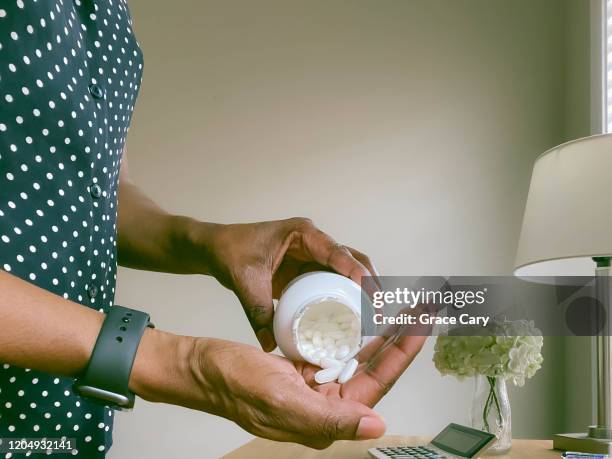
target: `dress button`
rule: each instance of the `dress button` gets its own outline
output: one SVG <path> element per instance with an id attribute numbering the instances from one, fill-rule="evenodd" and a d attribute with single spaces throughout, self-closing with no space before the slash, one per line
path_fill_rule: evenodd
<path id="1" fill-rule="evenodd" d="M 90 193 L 93 198 L 97 199 L 101 197 L 102 195 L 102 191 L 101 187 L 97 184 L 93 184 L 90 188 Z"/>
<path id="2" fill-rule="evenodd" d="M 104 96 L 104 92 L 100 86 L 96 84 L 91 84 L 89 87 L 89 91 L 94 98 L 98 99 L 102 99 Z"/>
<path id="3" fill-rule="evenodd" d="M 93 300 L 97 295 L 98 293 L 98 288 L 94 285 L 93 285 L 89 287 L 88 292 L 89 298 Z"/>

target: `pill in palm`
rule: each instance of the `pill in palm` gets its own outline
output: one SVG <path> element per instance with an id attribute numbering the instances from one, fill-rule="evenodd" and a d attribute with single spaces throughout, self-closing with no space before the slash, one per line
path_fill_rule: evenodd
<path id="1" fill-rule="evenodd" d="M 315 375 L 315 381 L 320 384 L 323 384 L 331 382 L 337 379 L 340 374 L 343 370 L 343 366 L 336 366 L 324 369 L 318 371 Z"/>
<path id="2" fill-rule="evenodd" d="M 347 382 L 354 374 L 357 368 L 358 364 L 357 359 L 350 359 L 342 369 L 338 377 L 338 383 L 343 384 Z"/>

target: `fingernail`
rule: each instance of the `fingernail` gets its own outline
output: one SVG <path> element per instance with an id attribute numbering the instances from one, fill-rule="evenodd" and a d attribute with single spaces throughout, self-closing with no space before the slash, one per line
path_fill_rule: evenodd
<path id="1" fill-rule="evenodd" d="M 381 418 L 372 416 L 367 416 L 362 418 L 361 417 L 355 436 L 357 440 L 373 439 L 381 437 L 384 433 L 386 429 L 384 422 Z"/>
<path id="2" fill-rule="evenodd" d="M 257 337 L 264 351 L 269 352 L 275 349 L 276 345 L 273 335 L 268 328 L 261 328 L 257 333 Z"/>

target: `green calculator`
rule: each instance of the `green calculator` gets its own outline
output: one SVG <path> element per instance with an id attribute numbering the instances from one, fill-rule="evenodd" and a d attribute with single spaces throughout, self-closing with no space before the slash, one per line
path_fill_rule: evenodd
<path id="1" fill-rule="evenodd" d="M 472 459 L 477 457 L 492 445 L 496 438 L 493 434 L 457 424 L 451 423 L 438 434 L 429 444 L 421 446 L 404 446 L 382 447 L 372 448 L 368 450 L 371 457 L 378 459 Z"/>

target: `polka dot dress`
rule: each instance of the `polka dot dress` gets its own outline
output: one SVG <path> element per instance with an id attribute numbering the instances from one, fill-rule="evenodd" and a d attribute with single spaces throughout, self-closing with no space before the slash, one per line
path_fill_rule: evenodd
<path id="1" fill-rule="evenodd" d="M 1 0 L 0 5 L 0 268 L 49 291 L 89 307 L 105 311 L 113 304 L 116 276 L 116 239 L 117 185 L 122 152 L 142 74 L 142 56 L 134 35 L 126 0 Z M 30 437 L 77 438 L 76 456 L 87 458 L 104 457 L 112 442 L 113 411 L 75 396 L 71 389 L 73 380 L 0 363 L 0 437 Z M 3 452 L 0 459 L 18 456 Z"/>

